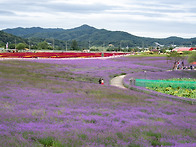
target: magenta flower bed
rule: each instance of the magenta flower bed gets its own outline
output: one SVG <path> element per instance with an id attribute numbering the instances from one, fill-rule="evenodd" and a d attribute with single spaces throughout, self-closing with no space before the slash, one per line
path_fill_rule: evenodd
<path id="1" fill-rule="evenodd" d="M 196 129 L 195 118 L 195 106 L 186 103 L 174 101 L 166 98 L 143 93 L 131 90 L 124 90 L 109 86 L 109 82 L 112 77 L 123 73 L 139 75 L 143 73 L 143 70 L 154 73 L 161 76 L 160 78 L 167 78 L 164 71 L 172 67 L 172 64 L 167 64 L 164 57 L 157 58 L 153 57 L 138 58 L 123 57 L 112 59 L 60 60 L 26 60 L 20 61 L 16 60 L 6 61 L 0 61 L 0 83 L 0 142 L 2 146 L 10 147 L 13 146 L 140 146 L 144 147 L 149 146 L 195 146 L 195 133 Z M 180 72 L 185 76 L 195 78 L 195 73 L 178 71 L 171 74 L 176 77 Z M 99 77 L 103 77 L 106 81 L 106 85 L 99 85 L 98 82 Z M 145 63 L 149 64 L 142 64 L 141 60 Z"/>

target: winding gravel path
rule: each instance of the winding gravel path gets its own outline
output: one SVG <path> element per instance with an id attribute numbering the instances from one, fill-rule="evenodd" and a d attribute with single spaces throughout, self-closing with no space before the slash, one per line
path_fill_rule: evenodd
<path id="1" fill-rule="evenodd" d="M 110 83 L 111 86 L 114 86 L 119 88 L 126 89 L 123 85 L 123 78 L 127 75 L 120 75 L 122 76 L 118 76 L 112 79 Z"/>

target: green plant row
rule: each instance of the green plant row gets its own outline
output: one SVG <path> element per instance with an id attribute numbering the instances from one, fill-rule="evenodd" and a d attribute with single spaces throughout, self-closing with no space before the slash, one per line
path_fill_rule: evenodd
<path id="1" fill-rule="evenodd" d="M 145 87 L 148 89 L 149 89 L 159 92 L 169 94 L 169 95 L 173 95 L 181 97 L 185 97 L 189 98 L 196 99 L 196 88 L 195 90 L 182 88 L 178 88 L 166 87 L 153 87 L 155 88 L 149 87 Z"/>
<path id="2" fill-rule="evenodd" d="M 141 79 L 137 79 L 135 80 L 135 84 L 136 86 L 145 87 L 149 87 L 154 88 L 161 87 L 168 88 L 166 87 L 179 88 L 192 89 L 192 90 L 196 89 L 196 82 L 194 81 L 173 81 L 169 80 L 171 81 L 161 80 L 153 80 Z"/>
<path id="3" fill-rule="evenodd" d="M 196 82 L 196 79 L 190 78 L 174 78 L 172 79 L 164 79 L 164 81 L 187 81 Z"/>

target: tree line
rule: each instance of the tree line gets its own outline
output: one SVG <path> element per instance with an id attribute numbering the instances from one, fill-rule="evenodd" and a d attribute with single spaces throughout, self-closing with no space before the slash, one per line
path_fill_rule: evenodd
<path id="1" fill-rule="evenodd" d="M 63 41 L 51 39 L 42 39 L 34 38 L 32 39 L 24 39 L 23 41 L 19 41 L 21 43 L 17 43 L 18 41 L 18 40 L 8 41 L 8 48 L 11 49 L 15 49 L 22 50 L 26 49 L 37 50 L 65 50 L 63 51 L 70 50 L 84 50 L 89 49 L 93 51 L 99 51 L 100 48 L 104 48 L 106 52 L 107 51 L 124 51 L 128 52 L 133 50 L 133 48 L 137 51 L 137 47 L 133 47 L 127 43 L 126 41 L 116 42 L 100 42 L 98 47 L 97 44 L 98 43 L 91 41 L 77 41 L 75 40 Z M 0 45 L 0 47 L 6 48 L 6 44 L 5 42 L 1 42 Z"/>
<path id="2" fill-rule="evenodd" d="M 40 50 L 67 50 L 65 49 L 74 50 L 80 50 L 80 48 L 77 41 L 75 40 L 74 40 L 69 43 L 71 44 L 65 44 L 63 48 L 55 44 L 54 42 L 52 43 L 45 41 L 39 42 L 37 43 L 33 42 L 29 42 L 13 43 L 9 43 L 8 41 L 8 48 L 11 49 L 23 50 L 25 49 Z M 0 45 L 0 47 L 5 48 L 6 48 L 6 43 L 1 42 Z"/>

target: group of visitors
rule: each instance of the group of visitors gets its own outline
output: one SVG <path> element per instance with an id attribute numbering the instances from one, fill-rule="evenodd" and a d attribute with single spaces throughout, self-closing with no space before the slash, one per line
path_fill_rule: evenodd
<path id="1" fill-rule="evenodd" d="M 174 63 L 173 70 L 182 69 L 184 68 L 184 62 L 182 61 L 175 61 Z"/>
<path id="2" fill-rule="evenodd" d="M 185 66 L 183 61 L 175 61 L 173 66 L 173 70 L 184 69 L 189 69 L 190 68 L 192 71 L 194 67 L 191 65 L 188 67 L 189 66 Z"/>

